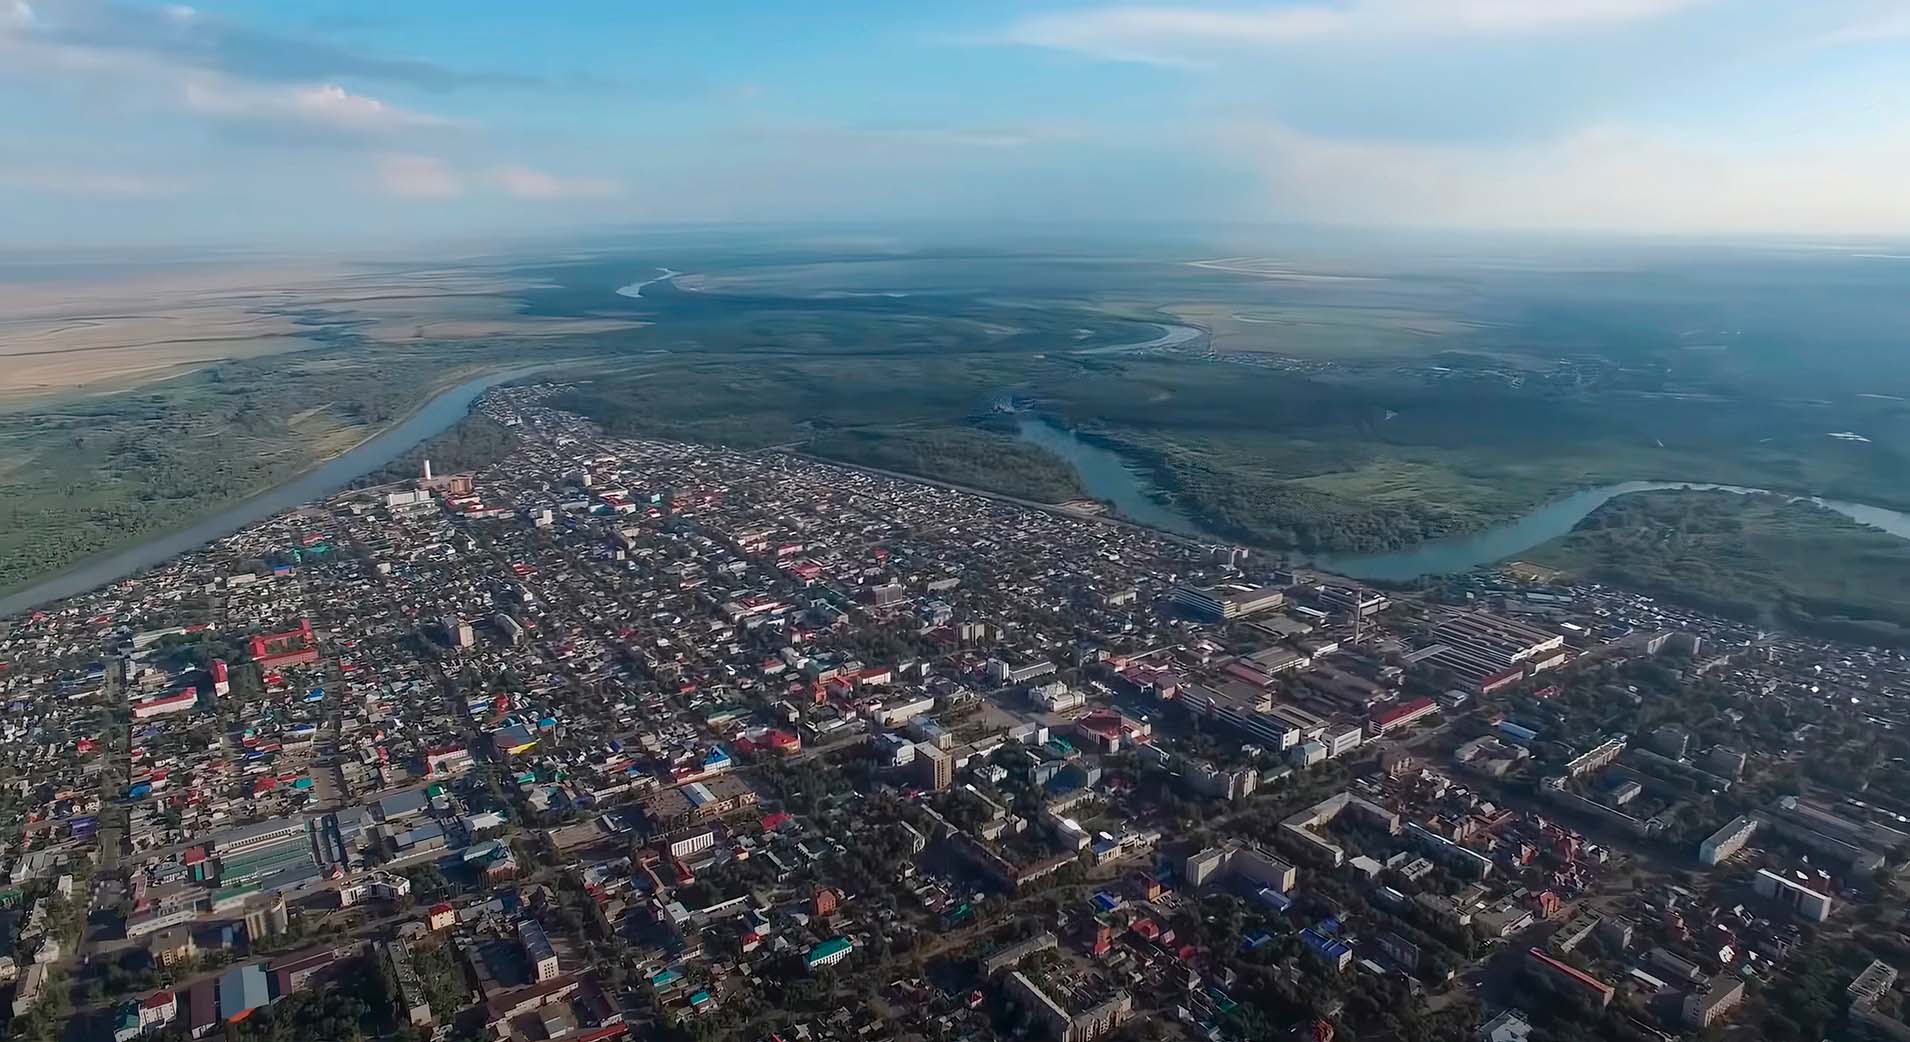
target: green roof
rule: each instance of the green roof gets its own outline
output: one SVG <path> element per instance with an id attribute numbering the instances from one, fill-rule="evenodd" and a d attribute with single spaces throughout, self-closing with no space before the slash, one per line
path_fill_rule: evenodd
<path id="1" fill-rule="evenodd" d="M 853 943 L 846 938 L 835 938 L 817 944 L 810 949 L 806 956 L 806 962 L 811 965 L 824 959 L 853 949 Z"/>

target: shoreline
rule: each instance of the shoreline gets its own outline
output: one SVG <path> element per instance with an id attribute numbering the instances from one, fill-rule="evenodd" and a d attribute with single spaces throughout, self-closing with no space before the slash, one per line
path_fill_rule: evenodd
<path id="1" fill-rule="evenodd" d="M 38 609 L 49 603 L 94 590 L 140 573 L 161 561 L 188 552 L 246 526 L 244 521 L 232 529 L 217 523 L 226 516 L 246 514 L 301 482 L 315 480 L 328 468 L 423 417 L 431 408 L 467 386 L 492 381 L 473 392 L 472 403 L 492 387 L 531 374 L 559 363 L 546 363 L 527 367 L 485 366 L 464 370 L 451 380 L 439 382 L 408 411 L 342 450 L 311 462 L 274 483 L 212 506 L 180 525 L 143 533 L 133 543 L 88 556 L 0 592 L 0 619 Z M 196 535 L 200 528 L 224 530 L 145 561 L 149 550 Z M 441 430 L 426 434 L 393 452 L 392 459 L 461 422 L 470 412 L 470 404 Z M 328 495 L 349 486 L 360 474 L 348 478 Z M 112 574 L 123 559 L 135 562 Z M 391 462 L 387 460 L 366 469 L 366 474 Z M 87 574 L 95 571 L 102 573 L 97 579 Z"/>

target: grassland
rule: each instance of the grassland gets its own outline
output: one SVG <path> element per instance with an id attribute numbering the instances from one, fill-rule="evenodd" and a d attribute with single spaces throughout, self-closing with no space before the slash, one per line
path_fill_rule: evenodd
<path id="1" fill-rule="evenodd" d="M 1861 524 L 1807 501 L 1768 495 L 1742 495 L 1719 491 L 1656 491 L 1617 497 L 1586 518 L 1572 533 L 1525 554 L 1528 560 L 1586 578 L 1639 590 L 1688 606 L 1773 627 L 1779 626 L 1839 638 L 1910 647 L 1910 542 Z"/>
<path id="2" fill-rule="evenodd" d="M 1343 552 L 1388 549 L 1505 520 L 1576 486 L 1634 479 L 1729 481 L 1910 509 L 1910 360 L 1900 349 L 1910 316 L 1894 270 L 1823 259 L 1665 256 L 1459 263 L 1449 257 L 1321 260 L 1148 254 L 1117 256 L 970 249 L 853 255 L 685 236 L 644 250 L 608 249 L 555 262 L 298 272 L 268 291 L 246 291 L 224 270 L 208 285 L 140 289 L 112 322 L 85 322 L 85 293 L 51 302 L 38 291 L 0 327 L 0 351 L 55 350 L 0 410 L 0 588 L 215 509 L 347 446 L 414 405 L 451 368 L 558 354 L 587 359 L 565 404 L 620 432 L 759 448 L 778 445 L 1039 499 L 1070 499 L 1082 491 L 1070 468 L 999 426 L 992 406 L 1011 396 L 1140 461 L 1177 503 L 1216 529 L 1257 544 Z M 1079 353 L 1153 340 L 1156 320 L 1196 322 L 1228 360 Z M 247 358 L 248 350 L 158 345 L 189 325 L 210 336 L 253 337 L 278 355 Z M 667 266 L 688 274 L 626 298 L 613 291 Z M 470 431 L 460 444 L 477 460 L 505 449 L 494 432 Z"/>
<path id="3" fill-rule="evenodd" d="M 1053 455 L 1019 441 L 1012 436 L 974 427 L 923 431 L 885 431 L 859 430 L 832 432 L 807 444 L 808 452 L 864 466 L 928 476 L 956 484 L 990 489 L 1007 495 L 1056 504 L 1087 495 L 1074 469 Z"/>
<path id="4" fill-rule="evenodd" d="M 12 590 L 92 556 L 187 524 L 230 503 L 275 485 L 365 439 L 466 374 L 497 365 L 495 354 L 442 348 L 428 352 L 327 349 L 269 358 L 222 362 L 143 389 L 115 394 L 88 396 L 0 414 L 0 552 L 0 591 Z"/>

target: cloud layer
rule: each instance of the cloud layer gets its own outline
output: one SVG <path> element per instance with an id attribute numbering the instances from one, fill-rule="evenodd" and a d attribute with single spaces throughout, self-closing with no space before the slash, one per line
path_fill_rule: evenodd
<path id="1" fill-rule="evenodd" d="M 1350 0 L 1344 3 L 1308 2 L 1247 7 L 1183 5 L 1114 5 L 1032 15 L 1010 25 L 1004 38 L 1018 44 L 1076 51 L 1104 58 L 1170 64 L 1193 64 L 1217 53 L 1319 41 L 1362 41 L 1400 37 L 1505 36 L 1558 32 L 1662 17 L 1698 6 L 1707 0 Z"/>
<path id="2" fill-rule="evenodd" d="M 684 5 L 667 19 L 614 0 L 578 0 L 566 19 L 526 7 L 394 5 L 371 18 L 313 17 L 295 6 L 206 1 L 206 9 L 155 0 L 0 0 L 0 226 L 46 238 L 381 234 L 551 227 L 556 220 L 850 220 L 1250 222 L 1650 231 L 1910 233 L 1910 0 L 979 0 L 957 5 L 885 4 L 873 15 L 822 4 L 791 15 L 770 4 L 744 20 L 715 5 Z"/>
<path id="3" fill-rule="evenodd" d="M 1884 230 L 1910 230 L 1910 132 L 1825 141 L 1805 150 L 1733 141 L 1728 138 L 1683 139 L 1621 126 L 1591 127 L 1560 139 L 1484 148 L 1323 139 L 1271 125 L 1233 127 L 1225 144 L 1259 174 L 1268 203 L 1318 221 L 1457 229 L 1604 229 L 1680 233 L 1799 231 L 1862 235 Z"/>

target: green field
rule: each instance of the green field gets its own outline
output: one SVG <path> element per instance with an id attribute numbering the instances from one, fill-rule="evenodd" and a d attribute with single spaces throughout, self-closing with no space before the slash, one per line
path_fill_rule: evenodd
<path id="1" fill-rule="evenodd" d="M 1772 627 L 1784 627 L 1831 637 L 1898 646 L 1910 645 L 1910 542 L 1851 520 L 1810 502 L 1769 495 L 1743 495 L 1720 491 L 1654 491 L 1617 497 L 1589 515 L 1571 534 L 1533 549 L 1525 559 L 1594 580 L 1623 586 L 1695 608 Z"/>
<path id="2" fill-rule="evenodd" d="M 455 373 L 552 356 L 577 360 L 564 403 L 618 432 L 757 448 L 781 446 L 1042 500 L 1072 499 L 1083 492 L 1071 466 L 1016 439 L 995 408 L 1012 399 L 1138 462 L 1179 505 L 1211 528 L 1250 543 L 1307 550 L 1376 551 L 1492 525 L 1575 487 L 1640 478 L 1738 483 L 1910 509 L 1910 355 L 1910 298 L 1896 270 L 1823 253 L 1646 251 L 1526 255 L 1512 249 L 1475 262 L 1451 254 L 1347 250 L 1205 264 L 1198 246 L 1136 248 L 1131 254 L 927 248 L 860 255 L 799 249 L 732 236 L 488 265 L 523 290 L 517 305 L 525 319 L 609 320 L 614 330 L 534 341 L 479 339 L 376 343 L 320 307 L 308 312 L 320 348 L 277 358 L 224 362 L 131 392 L 28 403 L 0 414 L 0 590 L 214 510 L 347 447 L 413 407 Z M 1203 333 L 1175 355 L 1098 353 L 1150 340 L 1175 320 L 1199 323 Z M 613 291 L 666 265 L 691 274 L 630 299 Z M 479 462 L 508 448 L 494 433 L 470 431 L 462 450 Z"/>
<path id="3" fill-rule="evenodd" d="M 226 362 L 136 391 L 81 397 L 0 414 L 0 593 L 25 586 L 40 576 L 150 536 L 177 529 L 341 453 L 404 416 L 436 392 L 483 368 L 495 368 L 502 356 L 495 350 L 443 346 L 426 351 L 327 349 L 283 357 Z"/>

